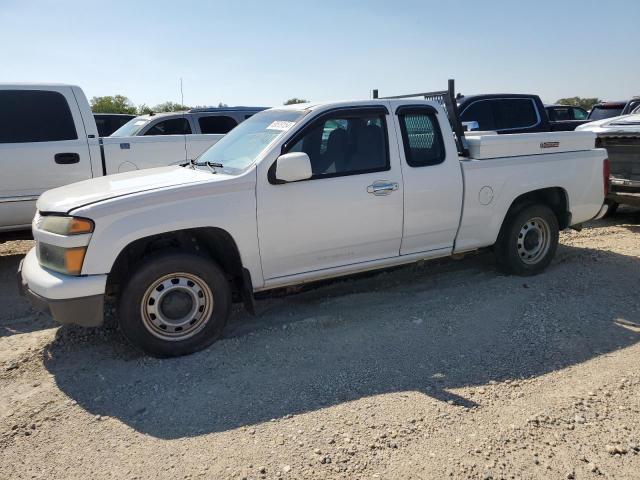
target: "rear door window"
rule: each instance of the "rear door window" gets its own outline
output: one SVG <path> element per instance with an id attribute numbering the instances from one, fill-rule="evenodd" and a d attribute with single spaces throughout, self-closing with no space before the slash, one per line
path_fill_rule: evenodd
<path id="1" fill-rule="evenodd" d="M 0 92 L 0 143 L 18 143 L 76 140 L 78 136 L 70 109 L 65 97 L 60 92 L 32 90 L 5 90 Z"/>
<path id="2" fill-rule="evenodd" d="M 573 120 L 573 113 L 571 107 L 556 107 L 552 109 L 553 113 L 553 120 L 560 121 L 569 120 Z"/>
<path id="3" fill-rule="evenodd" d="M 572 107 L 573 113 L 573 119 L 578 120 L 583 120 L 587 119 L 588 115 L 586 111 L 580 108 Z"/>
<path id="4" fill-rule="evenodd" d="M 429 110 L 417 108 L 413 110 L 399 111 L 399 118 L 406 160 L 407 164 L 413 167 L 418 167 L 436 165 L 443 162 L 445 158 L 445 150 L 442 135 L 435 114 Z"/>
<path id="5" fill-rule="evenodd" d="M 197 119 L 200 127 L 201 133 L 206 134 L 226 134 L 236 126 L 237 126 L 237 122 L 232 118 L 228 116 L 204 116 Z"/>
<path id="6" fill-rule="evenodd" d="M 518 129 L 532 127 L 539 123 L 536 107 L 532 100 L 524 98 L 516 98 L 512 99 L 500 99 L 491 102 L 497 130 Z"/>
<path id="7" fill-rule="evenodd" d="M 186 118 L 174 118 L 161 121 L 151 126 L 143 135 L 179 135 L 190 134 L 192 133 L 190 125 Z"/>
<path id="8" fill-rule="evenodd" d="M 478 123 L 478 129 L 484 131 L 496 130 L 494 117 L 491 105 L 492 102 L 488 100 L 480 100 L 472 103 L 461 113 L 461 122 L 469 122 L 474 121 Z"/>

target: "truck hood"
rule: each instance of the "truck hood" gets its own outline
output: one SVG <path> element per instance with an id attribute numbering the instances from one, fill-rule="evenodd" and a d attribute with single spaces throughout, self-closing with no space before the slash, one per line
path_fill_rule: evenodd
<path id="1" fill-rule="evenodd" d="M 47 191 L 40 196 L 37 202 L 37 209 L 42 212 L 53 212 L 66 213 L 75 208 L 116 197 L 167 187 L 216 180 L 220 180 L 228 175 L 214 174 L 207 170 L 199 170 L 186 167 L 171 166 L 135 171 L 95 178 L 75 183 Z"/>
<path id="2" fill-rule="evenodd" d="M 576 130 L 591 131 L 598 133 L 602 132 L 623 131 L 640 131 L 640 114 L 632 114 L 628 115 L 620 116 L 592 122 L 577 127 Z"/>

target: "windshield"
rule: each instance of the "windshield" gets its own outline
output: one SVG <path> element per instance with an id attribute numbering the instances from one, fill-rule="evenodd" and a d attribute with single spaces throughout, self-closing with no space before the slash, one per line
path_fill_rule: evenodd
<path id="1" fill-rule="evenodd" d="M 113 137 L 120 137 L 135 136 L 150 120 L 138 117 L 137 117 L 132 119 L 123 125 L 109 136 Z"/>
<path id="2" fill-rule="evenodd" d="M 273 141 L 292 127 L 307 112 L 295 110 L 267 110 L 256 114 L 236 127 L 200 156 L 196 161 L 197 165 L 213 164 L 222 165 L 225 170 L 242 171 L 249 167 L 256 159 Z"/>
<path id="3" fill-rule="evenodd" d="M 620 116 L 622 112 L 624 106 L 621 105 L 620 107 L 614 107 L 594 106 L 589 115 L 588 120 L 600 120 Z"/>

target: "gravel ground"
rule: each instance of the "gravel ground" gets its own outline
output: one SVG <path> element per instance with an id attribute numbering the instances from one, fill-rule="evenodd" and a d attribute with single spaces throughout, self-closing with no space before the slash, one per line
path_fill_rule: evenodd
<path id="1" fill-rule="evenodd" d="M 541 479 L 640 478 L 640 326 L 640 212 L 627 210 L 610 220 L 590 224 L 581 232 L 563 232 L 557 257 L 546 273 L 527 279 L 496 274 L 491 255 L 485 252 L 459 261 L 438 261 L 329 283 L 286 296 L 272 296 L 259 300 L 257 318 L 236 310 L 222 340 L 198 355 L 168 360 L 146 358 L 130 348 L 113 328 L 89 330 L 57 326 L 33 311 L 17 293 L 14 269 L 32 242 L 9 242 L 0 246 L 0 478 L 235 479 L 351 478 L 356 479 L 530 478 Z"/>

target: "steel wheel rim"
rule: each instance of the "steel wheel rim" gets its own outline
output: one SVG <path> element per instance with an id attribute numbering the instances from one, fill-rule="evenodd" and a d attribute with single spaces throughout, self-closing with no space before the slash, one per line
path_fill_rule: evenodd
<path id="1" fill-rule="evenodd" d="M 181 272 L 166 275 L 158 279 L 151 284 L 143 296 L 141 304 L 141 314 L 144 326 L 153 335 L 163 340 L 172 341 L 180 341 L 192 337 L 202 330 L 209 321 L 213 308 L 213 293 L 205 281 L 199 277 L 189 273 Z"/>
<path id="2" fill-rule="evenodd" d="M 518 256 L 523 263 L 530 265 L 538 263 L 547 253 L 550 247 L 551 242 L 550 227 L 546 220 L 540 217 L 535 217 L 528 220 L 522 225 L 518 234 L 517 245 L 517 252 Z"/>

